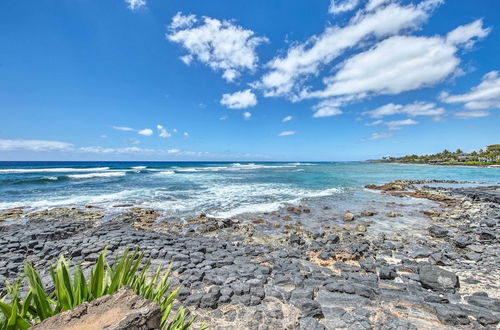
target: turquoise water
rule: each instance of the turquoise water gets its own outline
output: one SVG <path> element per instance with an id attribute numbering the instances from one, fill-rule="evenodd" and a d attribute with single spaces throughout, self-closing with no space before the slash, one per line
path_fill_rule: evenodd
<path id="1" fill-rule="evenodd" d="M 319 200 L 344 200 L 356 197 L 355 191 L 363 192 L 363 186 L 370 183 L 380 184 L 397 179 L 443 179 L 500 183 L 500 168 L 485 168 L 387 164 L 375 164 L 360 162 L 318 163 L 245 163 L 219 162 L 0 162 L 0 209 L 24 206 L 35 208 L 92 205 L 116 211 L 118 206 L 125 204 L 155 208 L 172 217 L 186 218 L 203 212 L 216 216 L 230 216 L 251 212 L 270 212 L 287 205 Z"/>

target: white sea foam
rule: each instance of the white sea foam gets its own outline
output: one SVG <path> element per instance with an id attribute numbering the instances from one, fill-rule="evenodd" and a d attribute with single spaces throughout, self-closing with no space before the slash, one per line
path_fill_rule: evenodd
<path id="1" fill-rule="evenodd" d="M 166 174 L 170 175 L 171 174 L 175 174 L 175 172 L 173 171 L 167 170 L 169 171 L 161 171 L 157 173 L 160 174 Z"/>
<path id="2" fill-rule="evenodd" d="M 97 178 L 116 177 L 121 177 L 126 175 L 126 172 L 98 172 L 96 173 L 80 174 L 68 175 L 69 178 L 74 179 L 82 179 Z"/>
<path id="3" fill-rule="evenodd" d="M 96 168 L 43 168 L 35 169 L 37 168 L 23 169 L 0 169 L 0 173 L 29 173 L 50 172 L 56 173 L 75 172 L 87 172 L 102 171 L 109 170 L 109 167 L 98 167 Z"/>
<path id="4" fill-rule="evenodd" d="M 51 180 L 55 181 L 58 180 L 58 177 L 54 176 L 46 176 L 42 178 L 44 179 Z"/>
<path id="5" fill-rule="evenodd" d="M 144 166 L 134 166 L 130 168 L 136 170 L 146 169 L 148 167 Z"/>

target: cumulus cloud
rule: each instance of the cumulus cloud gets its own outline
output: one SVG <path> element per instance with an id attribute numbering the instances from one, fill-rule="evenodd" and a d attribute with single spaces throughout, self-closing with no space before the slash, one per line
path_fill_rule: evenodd
<path id="1" fill-rule="evenodd" d="M 364 115 L 368 115 L 372 118 L 381 118 L 387 116 L 398 114 L 403 114 L 407 115 L 411 117 L 422 116 L 439 116 L 444 114 L 445 112 L 444 108 L 440 107 L 437 107 L 435 103 L 421 102 L 415 102 L 410 104 L 405 105 L 390 103 L 370 111 L 363 112 Z"/>
<path id="2" fill-rule="evenodd" d="M 171 137 L 171 135 L 166 129 L 166 128 L 161 125 L 158 124 L 157 127 L 158 133 L 160 137 L 167 138 Z M 176 132 L 175 128 L 174 131 L 175 132 Z"/>
<path id="3" fill-rule="evenodd" d="M 351 11 L 357 7 L 359 3 L 359 0 L 331 0 L 330 5 L 328 11 L 332 14 L 337 14 L 345 12 Z"/>
<path id="4" fill-rule="evenodd" d="M 221 104 L 229 108 L 234 109 L 241 109 L 255 106 L 257 103 L 257 99 L 255 94 L 249 89 L 245 89 L 247 90 L 240 91 L 230 94 L 223 94 L 222 98 L 220 101 Z"/>
<path id="5" fill-rule="evenodd" d="M 389 132 L 375 132 L 370 135 L 370 136 L 365 139 L 368 140 L 376 140 L 389 138 L 393 136 L 393 133 Z"/>
<path id="6" fill-rule="evenodd" d="M 69 143 L 59 141 L 41 140 L 17 139 L 0 139 L 0 151 L 13 151 L 20 150 L 40 152 L 43 151 L 69 151 L 73 149 L 73 145 Z"/>
<path id="7" fill-rule="evenodd" d="M 460 111 L 462 112 L 457 112 L 454 114 L 457 118 L 462 119 L 469 119 L 486 117 L 490 115 L 490 113 L 486 111 Z"/>
<path id="8" fill-rule="evenodd" d="M 266 96 L 285 96 L 293 99 L 296 92 L 303 89 L 303 84 L 306 79 L 317 75 L 323 67 L 330 63 L 348 49 L 356 47 L 362 42 L 372 38 L 378 39 L 397 34 L 402 31 L 418 28 L 427 19 L 432 8 L 437 5 L 436 1 L 427 0 L 415 5 L 411 4 L 406 6 L 392 3 L 374 12 L 362 13 L 353 17 L 346 26 L 328 26 L 323 33 L 317 36 L 313 36 L 303 43 L 293 45 L 283 57 L 279 56 L 271 60 L 267 65 L 270 71 L 264 75 L 260 81 L 253 85 L 261 88 Z M 434 5 L 430 5 L 431 1 Z"/>
<path id="9" fill-rule="evenodd" d="M 284 131 L 278 134 L 278 136 L 287 136 L 294 135 L 297 133 L 294 131 L 290 131 L 290 130 L 288 131 Z"/>
<path id="10" fill-rule="evenodd" d="M 467 109 L 485 109 L 500 108 L 500 79 L 498 71 L 491 71 L 483 76 L 482 82 L 478 85 L 472 88 L 468 93 L 456 95 L 451 95 L 446 92 L 441 93 L 440 100 L 446 103 L 463 103 Z"/>
<path id="11" fill-rule="evenodd" d="M 199 21 L 195 15 L 184 15 L 178 12 L 173 18 L 169 28 L 166 38 L 172 42 L 179 44 L 186 50 L 187 54 L 180 58 L 188 66 L 194 59 L 208 66 L 215 71 L 221 71 L 224 79 L 231 82 L 238 78 L 243 70 L 247 70 L 252 72 L 256 69 L 259 58 L 256 53 L 256 47 L 263 43 L 267 42 L 267 38 L 263 37 L 256 37 L 253 31 L 234 24 L 232 21 L 220 20 L 208 17 L 204 17 Z"/>
<path id="12" fill-rule="evenodd" d="M 147 128 L 137 131 L 138 134 L 146 136 L 151 136 L 153 134 L 153 130 L 148 128 Z"/>
<path id="13" fill-rule="evenodd" d="M 483 38 L 487 36 L 491 30 L 490 28 L 483 28 L 483 22 L 481 18 L 469 24 L 460 26 L 448 33 L 446 40 L 449 43 L 455 45 L 464 45 L 464 47 L 468 48 L 472 47 L 477 40 Z"/>
<path id="14" fill-rule="evenodd" d="M 314 112 L 313 117 L 314 118 L 328 117 L 342 114 L 342 112 L 338 107 L 341 105 L 342 101 L 337 99 L 329 99 L 327 100 L 321 101 L 320 103 L 316 105 L 312 108 Z"/>
<path id="15" fill-rule="evenodd" d="M 132 10 L 136 10 L 142 7 L 145 7 L 146 5 L 146 1 L 144 0 L 126 0 L 124 1 L 128 4 L 128 8 Z"/>
<path id="16" fill-rule="evenodd" d="M 283 122 L 287 122 L 292 120 L 293 118 L 293 116 L 287 116 L 283 118 L 282 121 Z"/>
<path id="17" fill-rule="evenodd" d="M 189 137 L 189 133 L 188 132 L 184 132 L 183 135 L 185 137 Z"/>
<path id="18" fill-rule="evenodd" d="M 404 120 L 398 120 L 385 122 L 385 125 L 391 130 L 397 130 L 401 129 L 402 126 L 414 125 L 418 124 L 418 122 L 414 120 L 410 119 L 406 119 Z"/>
<path id="19" fill-rule="evenodd" d="M 243 118 L 246 120 L 249 120 L 250 119 L 252 114 L 249 112 L 244 112 L 243 114 Z"/>
<path id="20" fill-rule="evenodd" d="M 461 26 L 454 30 L 468 30 L 468 34 L 460 33 L 462 37 L 446 38 L 438 36 L 430 37 L 402 36 L 394 36 L 382 41 L 367 51 L 354 55 L 343 63 L 336 74 L 322 79 L 327 88 L 320 91 L 303 93 L 303 97 L 310 97 L 325 98 L 335 96 L 358 94 L 372 95 L 385 94 L 396 94 L 433 85 L 448 77 L 457 70 L 460 61 L 456 54 L 459 50 L 457 46 L 465 44 L 474 38 L 486 35 L 488 31 L 482 28 L 482 21 L 477 21 L 480 23 Z"/>

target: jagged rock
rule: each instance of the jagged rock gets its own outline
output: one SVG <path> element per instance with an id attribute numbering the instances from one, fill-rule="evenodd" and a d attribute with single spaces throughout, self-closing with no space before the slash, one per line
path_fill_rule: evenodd
<path id="1" fill-rule="evenodd" d="M 445 292 L 450 291 L 455 292 L 456 289 L 460 287 L 458 276 L 453 273 L 436 266 L 430 265 L 423 265 L 419 267 L 419 276 L 422 287 L 435 291 L 440 292 Z"/>
<path id="2" fill-rule="evenodd" d="M 467 247 L 469 245 L 473 244 L 474 242 L 470 236 L 468 235 L 457 235 L 456 237 L 455 235 L 453 242 L 456 247 L 463 248 Z"/>
<path id="3" fill-rule="evenodd" d="M 135 294 L 130 288 L 123 288 L 114 294 L 102 297 L 89 303 L 84 303 L 71 310 L 58 314 L 31 328 L 37 330 L 70 329 L 75 330 L 79 329 L 84 330 L 96 330 L 100 329 L 113 330 L 139 329 L 143 330 L 152 329 L 159 329 L 162 315 L 159 304 L 147 300 L 140 296 Z"/>
<path id="4" fill-rule="evenodd" d="M 442 238 L 447 236 L 449 231 L 448 230 L 444 228 L 439 226 L 434 225 L 430 227 L 429 228 L 429 233 L 434 237 L 438 238 Z"/>

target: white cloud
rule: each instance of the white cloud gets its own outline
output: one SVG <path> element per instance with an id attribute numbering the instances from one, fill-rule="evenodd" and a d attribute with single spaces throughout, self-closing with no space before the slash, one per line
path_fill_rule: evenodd
<path id="1" fill-rule="evenodd" d="M 249 112 L 244 112 L 243 114 L 243 118 L 246 120 L 249 120 L 250 119 L 252 114 Z"/>
<path id="2" fill-rule="evenodd" d="M 167 138 L 171 137 L 171 135 L 163 126 L 158 124 L 157 127 L 158 133 L 160 137 Z M 174 131 L 175 132 L 176 132 L 175 128 Z"/>
<path id="3" fill-rule="evenodd" d="M 324 98 L 328 97 L 362 93 L 383 94 L 398 94 L 402 92 L 432 85 L 444 79 L 454 72 L 459 63 L 459 59 L 455 56 L 456 48 L 446 43 L 442 38 L 432 37 L 394 36 L 381 42 L 373 48 L 365 52 L 356 55 L 347 60 L 334 76 L 325 78 L 324 82 L 327 87 L 322 91 L 309 93 L 309 97 L 315 97 Z"/>
<path id="4" fill-rule="evenodd" d="M 450 95 L 445 92 L 441 93 L 440 100 L 446 103 L 463 103 L 466 108 L 471 109 L 485 109 L 500 108 L 500 79 L 498 71 L 492 71 L 483 76 L 482 82 L 477 86 L 474 87 L 467 93 L 459 95 Z"/>
<path id="5" fill-rule="evenodd" d="M 107 134 L 101 134 L 99 137 L 104 139 L 108 137 Z"/>
<path id="6" fill-rule="evenodd" d="M 173 132 L 176 133 L 179 131 L 175 128 L 173 128 Z"/>
<path id="7" fill-rule="evenodd" d="M 69 143 L 59 141 L 41 140 L 14 139 L 13 139 L 0 139 L 0 151 L 13 151 L 20 150 L 40 152 L 43 151 L 69 151 L 73 149 L 73 145 Z"/>
<path id="8" fill-rule="evenodd" d="M 188 28 L 192 27 L 193 24 L 197 22 L 196 16 L 192 14 L 190 15 L 184 15 L 180 12 L 178 12 L 172 19 L 172 21 L 169 27 L 170 29 L 175 30 Z"/>
<path id="9" fill-rule="evenodd" d="M 188 132 L 184 132 L 183 135 L 185 137 L 189 137 L 189 133 Z"/>
<path id="10" fill-rule="evenodd" d="M 332 14 L 337 14 L 349 11 L 351 11 L 357 7 L 359 3 L 359 0 L 331 0 L 328 12 Z"/>
<path id="11" fill-rule="evenodd" d="M 142 7 L 146 6 L 146 1 L 144 0 L 126 0 L 124 1 L 128 4 L 128 8 L 132 10 L 136 10 Z"/>
<path id="12" fill-rule="evenodd" d="M 125 131 L 137 131 L 134 129 L 129 127 L 117 126 L 113 126 L 112 128 L 116 130 Z"/>
<path id="13" fill-rule="evenodd" d="M 448 33 L 446 39 L 448 43 L 455 45 L 464 45 L 464 47 L 468 48 L 472 47 L 477 39 L 483 38 L 487 36 L 491 30 L 490 28 L 483 28 L 483 23 L 481 19 L 479 19 L 469 24 L 460 26 Z"/>
<path id="14" fill-rule="evenodd" d="M 280 133 L 279 132 L 278 136 L 287 136 L 294 135 L 297 133 L 294 131 L 284 131 Z"/>
<path id="15" fill-rule="evenodd" d="M 365 140 L 376 140 L 389 138 L 393 136 L 393 133 L 387 132 L 374 132 Z"/>
<path id="16" fill-rule="evenodd" d="M 240 91 L 230 94 L 223 94 L 222 98 L 220 101 L 221 104 L 229 108 L 234 109 L 241 109 L 255 106 L 257 103 L 257 99 L 255 94 L 249 89 L 245 89 L 247 90 Z"/>
<path id="17" fill-rule="evenodd" d="M 454 114 L 457 118 L 464 119 L 480 118 L 485 117 L 490 115 L 490 113 L 486 111 L 464 111 L 460 112 L 457 112 Z"/>
<path id="18" fill-rule="evenodd" d="M 342 111 L 337 108 L 341 105 L 341 101 L 340 101 L 336 99 L 327 99 L 314 106 L 312 108 L 314 112 L 313 117 L 314 118 L 328 117 L 342 114 Z"/>
<path id="19" fill-rule="evenodd" d="M 247 70 L 253 72 L 256 68 L 258 61 L 258 57 L 255 51 L 256 47 L 265 42 L 267 42 L 267 38 L 254 36 L 254 32 L 234 24 L 230 21 L 225 20 L 221 21 L 210 17 L 203 17 L 201 21 L 197 20 L 196 16 L 177 13 L 173 18 L 169 28 L 169 33 L 166 34 L 166 38 L 172 42 L 179 44 L 189 53 L 181 58 L 184 63 L 189 64 L 195 59 L 208 66 L 215 71 L 222 71 L 222 77 L 229 82 L 233 81 L 240 76 L 242 70 Z"/>
<path id="20" fill-rule="evenodd" d="M 222 115 L 224 116 L 219 117 L 219 120 L 227 120 L 229 117 L 226 115 Z"/>
<path id="21" fill-rule="evenodd" d="M 450 40 L 439 36 L 429 37 L 403 36 L 395 36 L 384 40 L 365 52 L 354 55 L 343 63 L 335 75 L 324 78 L 323 81 L 326 86 L 324 90 L 313 92 L 303 92 L 303 97 L 325 98 L 335 96 L 363 94 L 367 95 L 374 94 L 398 94 L 405 91 L 413 90 L 433 85 L 441 81 L 457 71 L 460 61 L 456 54 L 458 50 L 457 46 L 465 44 L 474 37 L 487 35 L 487 30 L 482 28 L 482 21 L 478 23 L 459 27 L 453 31 L 460 29 L 471 30 L 465 37 L 462 32 L 460 37 L 455 37 Z"/>
<path id="22" fill-rule="evenodd" d="M 151 129 L 147 128 L 137 131 L 138 134 L 146 136 L 150 136 L 154 133 L 153 132 Z"/>
<path id="23" fill-rule="evenodd" d="M 369 0 L 365 8 L 368 11 L 372 11 L 375 9 L 376 9 L 386 3 L 391 2 L 391 0 Z"/>
<path id="24" fill-rule="evenodd" d="M 376 120 L 369 123 L 366 123 L 365 126 L 374 126 L 379 125 L 385 122 L 382 120 Z"/>
<path id="25" fill-rule="evenodd" d="M 436 107 L 436 103 L 418 102 L 414 102 L 414 103 L 403 105 L 391 103 L 369 111 L 363 112 L 364 115 L 368 115 L 372 118 L 381 118 L 385 116 L 393 115 L 398 114 L 403 114 L 407 115 L 411 117 L 422 116 L 439 116 L 444 114 L 445 110 L 441 107 Z"/>
<path id="26" fill-rule="evenodd" d="M 291 116 L 287 116 L 283 118 L 282 121 L 282 122 L 286 122 L 290 121 L 295 117 Z"/>
<path id="27" fill-rule="evenodd" d="M 391 130 L 397 130 L 401 129 L 402 126 L 414 125 L 418 124 L 418 122 L 414 120 L 410 119 L 406 119 L 404 120 L 398 120 L 385 122 L 385 125 Z"/>
<path id="28" fill-rule="evenodd" d="M 293 99 L 296 92 L 302 89 L 306 79 L 319 73 L 320 69 L 329 64 L 346 50 L 359 46 L 361 42 L 373 37 L 378 39 L 397 34 L 402 31 L 418 28 L 428 17 L 429 12 L 437 3 L 431 0 L 426 0 L 417 5 L 402 6 L 398 4 L 391 4 L 373 13 L 364 13 L 354 16 L 345 27 L 333 26 L 327 27 L 323 33 L 318 36 L 313 36 L 304 43 L 292 46 L 284 57 L 276 57 L 267 64 L 270 70 L 260 81 L 253 86 L 263 89 L 265 96 L 285 96 Z M 434 6 L 429 5 L 431 1 Z"/>

